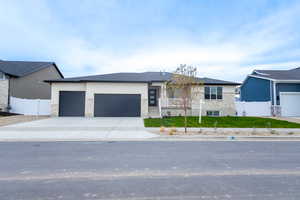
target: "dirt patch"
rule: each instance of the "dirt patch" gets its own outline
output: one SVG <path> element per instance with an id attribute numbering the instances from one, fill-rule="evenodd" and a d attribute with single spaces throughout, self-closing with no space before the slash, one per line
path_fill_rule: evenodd
<path id="1" fill-rule="evenodd" d="M 36 116 L 20 115 L 13 115 L 15 116 L 10 116 L 0 117 L 0 126 L 12 125 L 13 124 L 32 121 L 43 119 L 49 118 L 49 116 Z"/>

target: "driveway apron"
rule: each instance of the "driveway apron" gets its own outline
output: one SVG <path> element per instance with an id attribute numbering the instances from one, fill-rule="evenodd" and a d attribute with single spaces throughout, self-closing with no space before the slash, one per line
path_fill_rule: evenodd
<path id="1" fill-rule="evenodd" d="M 94 118 L 76 117 L 55 117 L 51 118 L 6 126 L 0 128 L 0 140 L 19 140 L 42 139 L 49 140 L 53 139 L 62 140 L 78 140 L 82 139 L 86 140 L 91 139 L 91 140 L 104 139 L 114 139 L 118 138 L 123 139 L 149 138 L 156 137 L 157 135 L 150 133 L 144 128 L 143 119 L 134 117 L 98 117 Z"/>

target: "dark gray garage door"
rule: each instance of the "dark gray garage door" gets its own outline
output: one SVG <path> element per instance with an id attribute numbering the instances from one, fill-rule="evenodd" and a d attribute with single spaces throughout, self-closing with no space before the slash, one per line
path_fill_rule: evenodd
<path id="1" fill-rule="evenodd" d="M 81 91 L 60 91 L 59 96 L 59 116 L 84 116 L 85 106 L 85 92 Z"/>
<path id="2" fill-rule="evenodd" d="M 141 96 L 138 94 L 95 94 L 94 101 L 94 116 L 97 117 L 136 117 L 140 116 L 141 104 Z"/>

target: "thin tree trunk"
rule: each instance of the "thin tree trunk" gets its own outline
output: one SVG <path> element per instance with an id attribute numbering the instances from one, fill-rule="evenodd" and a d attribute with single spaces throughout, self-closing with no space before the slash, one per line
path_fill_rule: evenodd
<path id="1" fill-rule="evenodd" d="M 187 117 L 185 112 L 185 133 L 187 133 Z"/>
<path id="2" fill-rule="evenodd" d="M 187 106 L 186 97 L 184 100 L 184 110 L 185 116 L 184 114 L 184 119 L 185 133 L 187 133 Z"/>

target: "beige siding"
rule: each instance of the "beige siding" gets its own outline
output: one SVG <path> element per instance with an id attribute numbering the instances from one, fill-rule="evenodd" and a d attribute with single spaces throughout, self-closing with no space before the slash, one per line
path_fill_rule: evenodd
<path id="1" fill-rule="evenodd" d="M 10 95 L 17 98 L 34 99 L 50 99 L 51 97 L 51 88 L 49 83 L 45 83 L 44 80 L 54 79 L 58 79 L 62 77 L 60 75 L 54 66 L 51 67 L 48 67 L 44 69 L 33 73 L 23 77 L 17 78 L 11 78 L 10 81 Z"/>
<path id="2" fill-rule="evenodd" d="M 141 116 L 148 116 L 148 84 L 144 83 L 98 83 L 89 82 L 87 83 L 52 83 L 52 97 L 51 101 L 52 111 L 52 115 L 57 116 L 58 114 L 59 91 L 86 91 L 85 110 L 85 116 L 91 117 L 94 116 L 94 94 L 133 94 L 141 94 Z"/>

